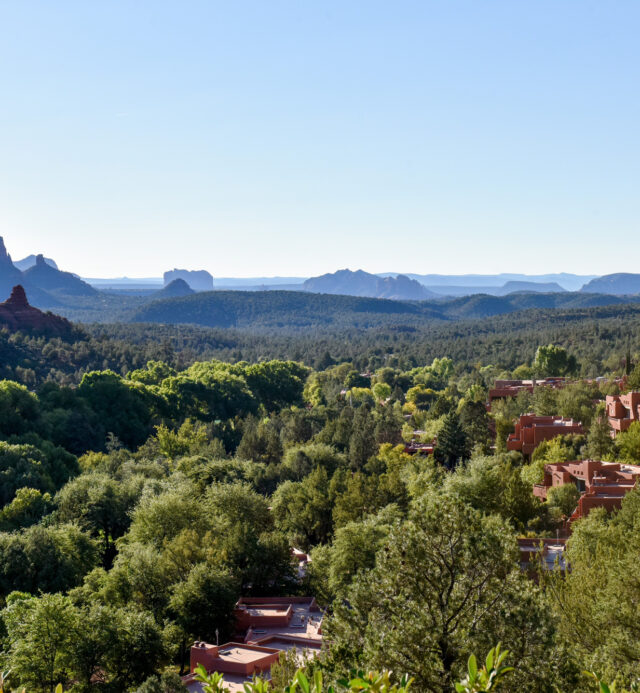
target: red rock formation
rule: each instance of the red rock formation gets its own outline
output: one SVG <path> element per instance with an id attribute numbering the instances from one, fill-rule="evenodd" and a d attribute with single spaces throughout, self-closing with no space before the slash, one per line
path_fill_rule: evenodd
<path id="1" fill-rule="evenodd" d="M 0 305 L 0 327 L 7 328 L 12 331 L 37 332 L 58 336 L 67 336 L 72 330 L 74 326 L 66 319 L 51 313 L 46 313 L 34 307 L 30 306 L 24 289 L 20 284 L 13 288 L 10 298 Z"/>

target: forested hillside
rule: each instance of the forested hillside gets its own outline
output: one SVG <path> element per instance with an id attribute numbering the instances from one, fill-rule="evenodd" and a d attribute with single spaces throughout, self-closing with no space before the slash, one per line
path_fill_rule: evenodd
<path id="1" fill-rule="evenodd" d="M 48 379 L 63 384 L 78 384 L 86 371 L 108 368 L 121 375 L 143 366 L 150 360 L 162 360 L 179 369 L 187 367 L 197 360 L 214 358 L 232 362 L 246 360 L 252 362 L 273 358 L 300 361 L 311 367 L 322 368 L 344 361 L 350 361 L 360 370 L 374 370 L 384 365 L 409 369 L 445 354 L 453 357 L 457 369 L 468 369 L 474 364 L 491 365 L 499 369 L 512 369 L 533 359 L 538 343 L 554 343 L 570 349 L 578 356 L 582 375 L 592 377 L 619 369 L 628 349 L 640 353 L 640 305 L 574 310 L 538 310 L 524 311 L 482 320 L 438 321 L 416 326 L 402 322 L 357 331 L 349 327 L 330 325 L 314 329 L 313 333 L 276 328 L 212 329 L 193 326 L 136 324 L 83 325 L 65 339 L 0 331 L 1 375 L 33 388 Z"/>
<path id="2" fill-rule="evenodd" d="M 567 553 L 574 571 L 562 580 L 537 584 L 519 570 L 516 536 L 553 536 L 562 525 L 571 497 L 559 493 L 542 502 L 531 494 L 546 462 L 588 457 L 640 462 L 639 431 L 634 427 L 613 441 L 603 429 L 601 401 L 619 389 L 615 381 L 582 382 L 579 375 L 619 376 L 640 360 L 637 326 L 640 306 L 572 311 L 529 311 L 484 321 L 464 321 L 419 328 L 320 331 L 317 335 L 140 325 L 95 326 L 66 340 L 0 334 L 4 369 L 0 395 L 0 666 L 11 670 L 10 682 L 46 692 L 58 681 L 79 690 L 148 691 L 179 691 L 191 641 L 233 636 L 232 609 L 239 596 L 313 594 L 325 609 L 326 648 L 314 665 L 329 683 L 355 667 L 409 673 L 416 691 L 449 691 L 464 675 L 470 652 L 483 653 L 498 642 L 508 644 L 513 667 L 506 690 L 589 690 L 581 671 L 586 668 L 629 683 L 638 664 L 633 621 L 637 592 L 625 577 L 638 545 L 634 536 L 619 529 L 637 521 L 638 492 L 629 494 L 618 517 L 594 512 L 576 528 Z M 541 446 L 530 461 L 504 447 L 515 416 L 529 410 L 581 419 L 587 434 L 560 438 Z M 497 377 L 526 376 L 565 375 L 576 380 L 561 390 L 542 388 L 486 410 L 487 392 Z M 290 554 L 293 547 L 310 552 L 312 561 L 301 580 Z M 408 442 L 437 440 L 432 458 L 407 453 Z M 612 634 L 625 648 L 613 650 L 600 622 L 611 617 L 621 612 Z M 544 360 L 539 345 L 553 342 L 564 359 Z M 590 558 L 602 549 L 619 558 L 603 564 Z M 596 582 L 608 587 L 581 597 Z M 640 367 L 628 381 L 640 384 Z M 439 599 L 449 589 L 453 601 Z"/>
<path id="3" fill-rule="evenodd" d="M 360 329 L 375 326 L 405 324 L 417 326 L 430 322 L 490 317 L 530 309 L 562 308 L 566 310 L 637 303 L 640 299 L 632 297 L 626 298 L 597 294 L 563 292 L 555 294 L 515 293 L 502 297 L 480 294 L 458 298 L 412 302 L 284 291 L 249 292 L 219 291 L 171 299 L 153 300 L 129 314 L 129 321 L 177 324 L 194 324 L 211 327 L 229 327 L 276 328 L 294 331 L 311 328 L 336 327 Z"/>

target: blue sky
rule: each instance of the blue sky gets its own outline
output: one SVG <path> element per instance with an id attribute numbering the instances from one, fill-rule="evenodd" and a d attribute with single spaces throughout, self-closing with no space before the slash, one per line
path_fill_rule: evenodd
<path id="1" fill-rule="evenodd" d="M 428 273 L 554 272 L 601 273 L 640 270 L 640 2 L 442 0 L 437 2 L 199 0 L 109 2 L 4 0 L 0 2 L 0 231 L 14 257 L 44 251 L 64 268 L 89 276 L 156 276 L 173 266 L 209 269 L 215 276 L 312 275 L 341 268 Z"/>

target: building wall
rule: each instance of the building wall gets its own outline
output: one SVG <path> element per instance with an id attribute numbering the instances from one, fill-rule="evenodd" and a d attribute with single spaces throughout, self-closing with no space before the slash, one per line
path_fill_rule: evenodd
<path id="1" fill-rule="evenodd" d="M 585 433 L 581 423 L 557 416 L 537 416 L 533 414 L 523 414 L 516 423 L 514 432 L 507 437 L 507 450 L 518 451 L 527 456 L 531 454 L 543 441 L 550 440 L 559 435 L 580 434 Z"/>
<path id="2" fill-rule="evenodd" d="M 577 508 L 570 519 L 572 521 L 585 517 L 594 507 L 605 507 L 608 511 L 621 507 L 622 498 L 635 486 L 637 480 L 640 476 L 640 468 L 628 468 L 616 463 L 606 463 L 594 460 L 585 460 L 572 462 L 545 465 L 545 469 L 543 482 L 534 486 L 533 491 L 534 495 L 545 501 L 550 488 L 558 487 L 568 483 L 573 483 L 584 490 L 578 502 Z"/>
<path id="3" fill-rule="evenodd" d="M 208 672 L 216 672 L 244 676 L 250 676 L 254 673 L 269 670 L 273 663 L 277 661 L 279 656 L 279 650 L 244 644 L 234 643 L 228 643 L 219 647 L 205 643 L 203 646 L 192 646 L 190 656 L 190 671 L 193 672 L 198 665 L 202 664 Z M 220 658 L 219 651 L 233 648 L 241 648 L 245 651 L 255 652 L 260 657 L 249 661 L 231 661 Z"/>
<path id="4" fill-rule="evenodd" d="M 618 433 L 626 431 L 634 421 L 640 420 L 640 392 L 631 392 L 621 395 L 607 396 L 605 401 L 608 420 L 611 428 L 612 437 L 615 437 Z"/>

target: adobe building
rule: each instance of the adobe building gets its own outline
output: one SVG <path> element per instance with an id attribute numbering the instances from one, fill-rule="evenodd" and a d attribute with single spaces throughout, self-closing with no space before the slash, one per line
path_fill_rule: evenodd
<path id="1" fill-rule="evenodd" d="M 542 386 L 550 387 L 556 389 L 563 388 L 567 380 L 563 377 L 549 377 L 551 378 L 525 380 L 501 379 L 496 380 L 493 388 L 489 390 L 489 403 L 491 404 L 494 400 L 515 397 L 523 391 L 533 394 L 535 387 Z"/>
<path id="2" fill-rule="evenodd" d="M 618 433 L 628 430 L 632 422 L 640 420 L 640 392 L 630 392 L 626 394 L 605 396 L 606 410 L 612 437 L 616 437 Z"/>
<path id="3" fill-rule="evenodd" d="M 574 434 L 585 434 L 582 424 L 571 419 L 566 419 L 559 416 L 537 416 L 533 414 L 523 414 L 515 424 L 515 431 L 508 436 L 507 443 L 507 450 L 519 451 L 525 456 L 529 456 L 541 442 L 550 440 L 559 435 Z"/>
<path id="4" fill-rule="evenodd" d="M 533 486 L 533 494 L 542 500 L 546 500 L 549 489 L 567 484 L 574 484 L 581 493 L 576 509 L 569 519 L 570 523 L 587 516 L 592 509 L 603 506 L 608 512 L 621 507 L 622 500 L 627 493 L 634 488 L 640 476 L 640 466 L 589 460 L 544 465 L 545 467 L 543 482 Z"/>
<path id="5" fill-rule="evenodd" d="M 191 648 L 190 659 L 190 674 L 182 679 L 183 683 L 190 692 L 203 691 L 202 684 L 196 681 L 194 674 L 196 667 L 201 663 L 209 673 L 216 672 L 223 674 L 226 687 L 234 693 L 244 691 L 244 682 L 249 681 L 255 675 L 268 674 L 272 666 L 278 659 L 281 650 L 233 642 L 220 646 L 213 645 L 197 640 Z"/>
<path id="6" fill-rule="evenodd" d="M 284 598 L 241 598 L 236 605 L 234 613 L 238 633 L 244 633 L 243 642 L 275 647 L 281 650 L 294 648 L 319 651 L 323 641 L 322 627 L 323 612 L 317 604 L 315 598 L 301 597 L 288 597 Z"/>
<path id="7" fill-rule="evenodd" d="M 316 656 L 320 651 L 323 639 L 322 630 L 323 612 L 312 597 L 270 597 L 266 598 L 242 598 L 237 602 L 234 613 L 237 634 L 234 642 L 218 647 L 204 642 L 195 642 L 191 649 L 190 674 L 182 679 L 188 690 L 194 692 L 203 690 L 192 674 L 201 662 L 209 673 L 218 672 L 224 675 L 225 684 L 232 693 L 244 690 L 243 684 L 257 674 L 268 677 L 273 663 L 277 661 L 281 651 L 294 649 L 307 656 Z"/>

